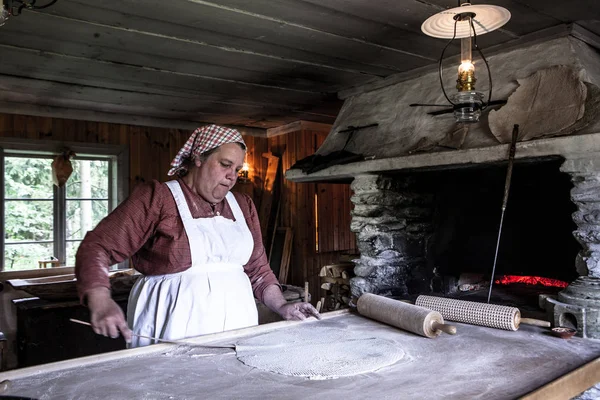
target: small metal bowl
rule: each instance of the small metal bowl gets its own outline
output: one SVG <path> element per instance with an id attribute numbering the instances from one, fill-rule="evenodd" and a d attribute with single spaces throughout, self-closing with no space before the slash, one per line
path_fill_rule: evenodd
<path id="1" fill-rule="evenodd" d="M 553 335 L 564 339 L 568 339 L 575 335 L 577 331 L 576 329 L 565 327 L 554 327 L 556 328 L 552 328 L 552 333 Z"/>

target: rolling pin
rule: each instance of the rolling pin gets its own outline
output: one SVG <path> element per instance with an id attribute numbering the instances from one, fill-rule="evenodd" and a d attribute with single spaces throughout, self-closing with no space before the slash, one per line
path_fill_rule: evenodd
<path id="1" fill-rule="evenodd" d="M 521 318 L 520 309 L 513 307 L 468 301 L 423 295 L 417 297 L 415 304 L 419 306 L 439 312 L 445 319 L 458 322 L 495 328 L 516 331 L 519 327 L 521 323 L 526 324 L 544 327 L 550 327 L 550 322 L 537 319 L 525 318 Z"/>
<path id="2" fill-rule="evenodd" d="M 442 331 L 452 335 L 456 333 L 456 327 L 445 324 L 442 315 L 438 312 L 421 307 L 373 294 L 365 293 L 358 298 L 357 305 L 358 313 L 364 316 L 416 334 L 430 338 L 439 336 Z"/>

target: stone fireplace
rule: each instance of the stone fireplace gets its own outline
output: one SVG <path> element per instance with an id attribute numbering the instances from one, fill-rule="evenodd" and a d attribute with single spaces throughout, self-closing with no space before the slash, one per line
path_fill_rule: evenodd
<path id="1" fill-rule="evenodd" d="M 425 293 L 455 297 L 460 294 L 459 284 L 462 274 L 481 276 L 489 282 L 498 231 L 505 165 L 437 171 L 358 175 L 352 182 L 354 208 L 351 228 L 356 233 L 360 257 L 356 260 L 355 277 L 351 282 L 353 295 L 357 297 L 366 292 L 401 298 L 412 298 Z M 516 165 L 500 245 L 495 280 L 504 275 L 534 276 L 574 283 L 561 293 L 552 288 L 537 287 L 541 295 L 541 306 L 547 308 L 549 319 L 557 326 L 570 326 L 578 329 L 583 337 L 599 338 L 598 299 L 600 280 L 599 254 L 600 236 L 600 167 L 594 157 L 574 160 L 548 158 L 529 160 Z M 502 303 L 503 299 L 492 294 L 492 302 Z"/>
<path id="2" fill-rule="evenodd" d="M 570 283 L 568 287 L 540 297 L 539 302 L 555 326 L 569 325 L 577 328 L 579 336 L 600 339 L 600 56 L 596 46 L 599 41 L 575 26 L 567 29 L 560 35 L 502 51 L 488 57 L 494 80 L 494 99 L 507 99 L 506 105 L 486 113 L 478 123 L 458 126 L 450 115 L 429 116 L 426 109 L 408 107 L 410 103 L 443 103 L 437 72 L 422 73 L 410 78 L 405 76 L 374 83 L 340 94 L 346 100 L 330 134 L 316 154 L 324 157 L 341 152 L 362 156 L 362 161 L 335 165 L 308 174 L 297 167 L 286 172 L 286 178 L 296 182 L 333 181 L 351 182 L 353 209 L 351 228 L 356 234 L 360 256 L 357 260 L 351 287 L 354 297 L 366 292 L 402 298 L 431 293 L 451 296 L 457 294 L 461 274 L 480 274 L 489 281 L 497 238 L 512 123 L 523 126 L 516 148 L 515 168 L 501 241 L 496 275 L 536 275 Z M 576 95 L 560 100 L 561 94 L 570 91 Z M 447 70 L 443 76 L 452 76 L 455 72 Z M 570 122 L 563 117 L 574 116 Z"/>
<path id="3" fill-rule="evenodd" d="M 357 278 L 353 281 L 354 296 L 358 296 L 364 292 L 373 292 L 384 295 L 405 297 L 429 292 L 451 295 L 459 292 L 460 275 L 483 276 L 489 282 L 497 238 L 506 167 L 502 165 L 489 166 L 421 172 L 417 171 L 383 175 L 361 175 L 352 182 L 354 206 L 352 228 L 356 234 L 361 257 L 355 261 Z M 571 283 L 578 275 L 573 262 L 581 247 L 572 234 L 577 226 L 570 216 L 577 209 L 570 199 L 571 177 L 558 169 L 564 160 L 551 158 L 519 163 L 515 166 L 509 205 L 506 215 L 496 270 L 496 279 L 503 275 L 546 277 Z"/>

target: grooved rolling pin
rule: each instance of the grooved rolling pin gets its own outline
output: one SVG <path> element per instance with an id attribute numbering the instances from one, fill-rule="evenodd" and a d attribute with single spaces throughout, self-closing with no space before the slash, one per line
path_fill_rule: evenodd
<path id="1" fill-rule="evenodd" d="M 381 322 L 430 338 L 437 337 L 442 331 L 449 334 L 456 334 L 456 327 L 445 324 L 442 315 L 438 312 L 421 307 L 369 293 L 365 293 L 358 298 L 357 305 L 357 310 L 362 315 Z"/>
<path id="2" fill-rule="evenodd" d="M 522 318 L 519 308 L 491 304 L 460 300 L 432 296 L 420 295 L 416 300 L 415 304 L 439 312 L 444 318 L 448 320 L 489 327 L 508 330 L 516 331 L 521 323 L 550 328 L 550 322 L 538 319 Z"/>

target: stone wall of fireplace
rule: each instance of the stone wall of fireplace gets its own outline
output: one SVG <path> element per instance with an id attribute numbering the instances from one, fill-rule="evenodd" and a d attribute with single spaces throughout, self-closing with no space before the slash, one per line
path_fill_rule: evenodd
<path id="1" fill-rule="evenodd" d="M 573 232 L 575 237 L 582 247 L 582 251 L 578 254 L 576 262 L 577 271 L 580 275 L 600 278 L 600 154 L 594 153 L 570 156 L 562 166 L 561 170 L 571 175 L 574 186 L 571 192 L 571 198 L 578 210 L 573 214 L 573 219 L 578 228 Z"/>
<path id="2" fill-rule="evenodd" d="M 351 282 L 352 296 L 359 296 L 365 292 L 389 296 L 400 296 L 429 292 L 434 273 L 428 265 L 427 258 L 427 251 L 432 232 L 432 196 L 426 193 L 416 191 L 414 178 L 406 177 L 401 179 L 382 175 L 362 175 L 355 178 L 351 186 L 354 193 L 352 200 L 354 206 L 351 229 L 357 236 L 357 242 L 361 257 L 356 262 L 355 272 L 356 276 Z"/>

